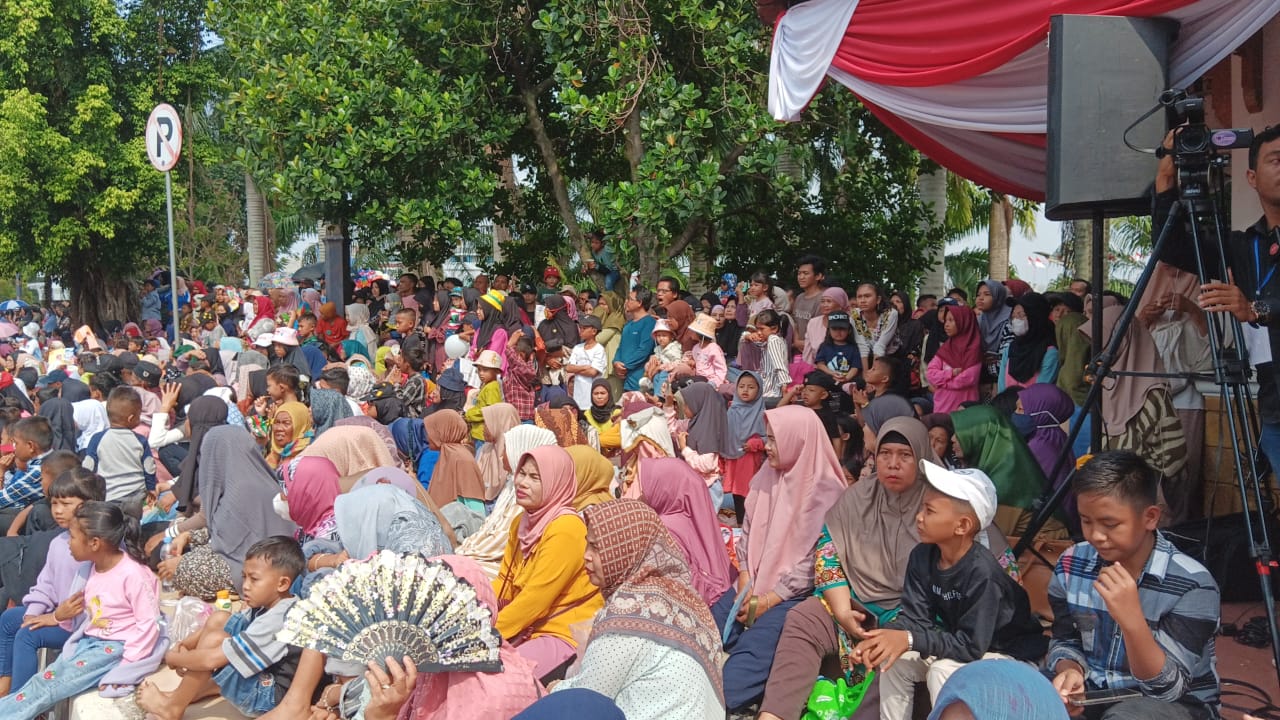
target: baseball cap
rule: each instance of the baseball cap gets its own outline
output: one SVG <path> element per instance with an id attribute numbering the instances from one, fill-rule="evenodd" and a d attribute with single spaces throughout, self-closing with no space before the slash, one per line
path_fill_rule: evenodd
<path id="1" fill-rule="evenodd" d="M 593 315 L 584 315 L 579 317 L 578 324 L 580 326 L 590 327 L 594 329 L 598 332 L 602 329 L 601 319 Z"/>
<path id="2" fill-rule="evenodd" d="M 805 375 L 803 384 L 820 387 L 830 392 L 834 392 L 838 386 L 834 378 L 830 375 L 820 370 L 814 370 Z"/>
<path id="3" fill-rule="evenodd" d="M 133 368 L 134 375 L 140 380 L 149 385 L 154 384 L 160 379 L 163 374 L 159 366 L 151 362 L 140 360 Z"/>
<path id="4" fill-rule="evenodd" d="M 273 342 L 273 333 L 269 332 L 263 332 L 253 341 L 253 345 L 260 348 L 268 348 L 272 346 Z"/>
<path id="5" fill-rule="evenodd" d="M 536 294 L 537 290 L 535 286 L 531 284 L 525 284 L 521 285 L 520 292 L 523 294 Z"/>
<path id="6" fill-rule="evenodd" d="M 116 356 L 120 367 L 124 369 L 133 370 L 139 362 L 139 357 L 134 352 L 125 351 Z"/>
<path id="7" fill-rule="evenodd" d="M 463 297 L 464 295 L 462 288 L 456 287 L 449 291 L 449 297 Z"/>
<path id="8" fill-rule="evenodd" d="M 850 317 L 847 313 L 838 312 L 827 315 L 827 325 L 828 329 L 840 327 L 846 329 L 852 329 L 852 323 Z"/>
<path id="9" fill-rule="evenodd" d="M 951 470 L 922 459 L 920 463 L 931 486 L 939 492 L 955 499 L 968 502 L 978 517 L 980 529 L 985 528 L 993 521 L 998 501 L 995 486 L 984 471 L 974 468 L 966 468 Z"/>
<path id="10" fill-rule="evenodd" d="M 122 366 L 120 359 L 114 355 L 105 353 L 98 355 L 97 372 L 101 372 L 118 371 Z"/>
<path id="11" fill-rule="evenodd" d="M 44 388 L 52 384 L 64 382 L 68 380 L 68 375 L 63 369 L 58 369 L 38 378 L 36 388 Z"/>
<path id="12" fill-rule="evenodd" d="M 944 684 L 933 704 L 928 720 L 939 720 L 948 706 L 962 702 L 973 717 L 985 720 L 1067 720 L 1068 714 L 1060 697 L 1051 682 L 1030 665 L 1015 660 L 994 659 L 964 664 Z"/>
<path id="13" fill-rule="evenodd" d="M 543 274 L 543 278 L 553 277 L 560 278 L 561 276 L 559 269 L 554 266 L 547 266 Z"/>

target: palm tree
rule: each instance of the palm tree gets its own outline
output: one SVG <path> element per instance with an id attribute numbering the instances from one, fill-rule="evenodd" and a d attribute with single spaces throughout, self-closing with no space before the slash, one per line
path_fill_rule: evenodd
<path id="1" fill-rule="evenodd" d="M 931 207 L 931 218 L 930 226 L 945 222 L 948 208 L 948 197 L 949 173 L 943 168 L 939 167 L 930 172 L 920 172 L 917 177 L 917 189 L 922 201 Z M 941 297 L 947 289 L 945 275 L 945 242 L 935 250 L 930 265 L 921 281 L 919 290 L 920 294 L 933 294 Z"/>
<path id="2" fill-rule="evenodd" d="M 958 240 L 983 229 L 988 230 L 988 265 L 985 276 L 1003 280 L 1009 277 L 1009 244 L 1014 230 L 1030 235 L 1035 230 L 1037 203 L 1013 197 L 984 188 L 954 174 L 948 174 L 946 223 L 948 241 Z"/>

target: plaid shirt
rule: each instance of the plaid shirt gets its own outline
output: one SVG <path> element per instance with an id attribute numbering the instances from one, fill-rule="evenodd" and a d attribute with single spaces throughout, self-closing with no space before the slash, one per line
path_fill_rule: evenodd
<path id="1" fill-rule="evenodd" d="M 1123 634 L 1093 586 L 1104 563 L 1089 543 L 1078 543 L 1061 556 L 1049 587 L 1049 597 L 1055 618 L 1046 666 L 1052 672 L 1060 660 L 1072 660 L 1085 669 L 1087 686 L 1091 689 L 1137 688 L 1146 696 L 1166 702 L 1182 701 L 1206 705 L 1217 716 L 1220 691 L 1214 648 L 1220 608 L 1219 591 L 1210 573 L 1192 558 L 1178 550 L 1158 531 L 1153 551 L 1138 583 L 1140 600 L 1148 625 L 1166 655 L 1164 666 L 1156 677 L 1143 681 L 1130 673 Z"/>
<path id="2" fill-rule="evenodd" d="M 505 400 L 516 408 L 522 421 L 532 420 L 534 416 L 535 400 L 535 392 L 534 388 L 537 383 L 537 370 L 533 359 L 525 360 L 512 347 L 505 347 L 504 352 L 507 368 L 502 380 L 502 388 Z"/>
<path id="3" fill-rule="evenodd" d="M 5 474 L 3 486 L 0 490 L 0 509 L 24 508 L 36 502 L 44 494 L 41 479 L 41 464 L 47 452 L 28 461 L 28 466 L 26 470 L 14 469 Z"/>

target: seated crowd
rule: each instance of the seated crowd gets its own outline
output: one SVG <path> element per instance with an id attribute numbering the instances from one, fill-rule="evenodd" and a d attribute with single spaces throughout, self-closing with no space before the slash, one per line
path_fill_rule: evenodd
<path id="1" fill-rule="evenodd" d="M 1109 379 L 1102 452 L 1086 459 L 1063 431 L 1088 393 L 1087 285 L 1043 296 L 1019 281 L 988 281 L 941 299 L 830 281 L 820 257 L 800 257 L 793 291 L 760 272 L 743 282 L 725 273 L 717 289 L 695 298 L 672 276 L 622 295 L 561 286 L 561 270 L 548 266 L 539 286 L 480 276 L 468 287 L 454 279 L 368 279 L 343 310 L 310 287 L 250 291 L 158 276 L 145 287 L 140 323 L 72 331 L 64 312 L 25 312 L 23 336 L 0 345 L 0 532 L 0 592 L 0 718 L 34 719 L 83 691 L 127 698 L 158 720 L 179 720 L 192 702 L 219 695 L 245 715 L 280 720 L 582 717 L 648 719 L 852 717 L 909 720 L 926 694 L 934 718 L 1006 717 L 1010 706 L 1028 718 L 1219 718 L 1214 651 L 1220 592 L 1208 571 L 1173 546 L 1159 528 L 1198 516 L 1201 403 L 1190 388 L 1124 374 Z M 384 550 L 439 559 L 474 589 L 501 640 L 499 672 L 421 672 L 405 657 L 363 667 L 280 639 L 287 620 L 320 579 Z M 1202 362 L 1203 323 L 1190 305 L 1157 297 L 1162 309 L 1141 314 L 1115 362 L 1119 371 Z M 1058 561 L 1045 597 L 1029 595 L 1009 542 L 1027 528 L 1036 499 L 1072 478 L 1072 493 L 1041 535 L 1083 538 Z M 192 631 L 174 637 L 160 605 L 178 595 L 220 604 Z M 1108 298 L 1102 327 L 1110 335 L 1124 298 Z M 164 689 L 151 677 L 165 665 L 180 675 L 176 688 Z M 1101 690 L 1123 691 L 1110 703 L 1081 702 Z M 823 716 L 821 706 L 839 688 L 839 714 Z M 166 293 L 181 300 L 176 319 L 157 298 Z M 37 662 L 41 647 L 62 651 L 46 668 Z"/>

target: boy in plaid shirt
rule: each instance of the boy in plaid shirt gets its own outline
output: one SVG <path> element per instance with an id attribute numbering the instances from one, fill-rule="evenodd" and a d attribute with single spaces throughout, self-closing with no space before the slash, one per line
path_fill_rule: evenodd
<path id="1" fill-rule="evenodd" d="M 1220 597 L 1215 581 L 1203 566 L 1178 550 L 1156 529 L 1162 513 L 1156 502 L 1157 474 L 1141 457 L 1127 450 L 1097 454 L 1078 472 L 1074 481 L 1084 541 L 1061 556 L 1048 591 L 1054 613 L 1053 638 L 1045 664 L 1070 715 L 1105 720 L 1156 718 L 1163 720 L 1198 720 L 1219 718 L 1220 690 L 1213 644 L 1219 621 Z M 1106 689 L 1132 689 L 1141 696 L 1108 705 L 1082 707 L 1072 702 L 1083 692 Z"/>

